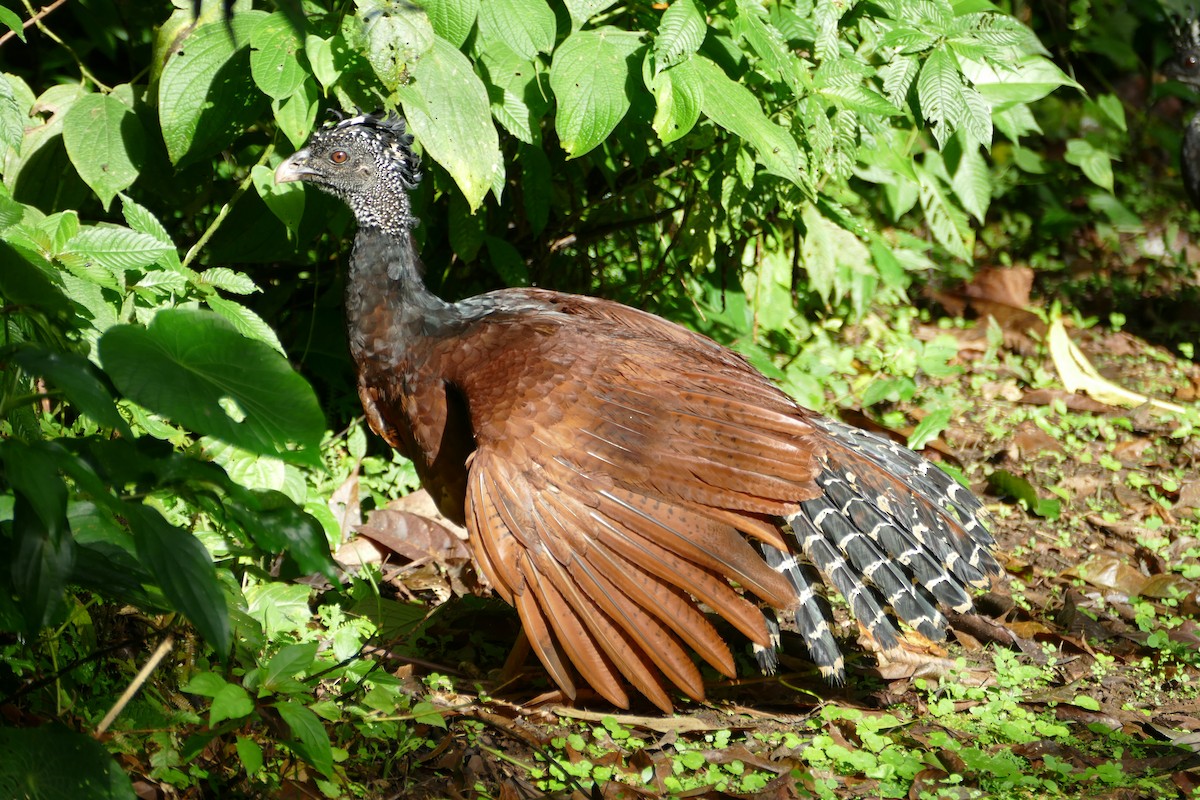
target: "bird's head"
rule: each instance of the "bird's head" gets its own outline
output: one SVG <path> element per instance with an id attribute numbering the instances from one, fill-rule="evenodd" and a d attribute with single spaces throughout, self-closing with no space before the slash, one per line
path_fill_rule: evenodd
<path id="1" fill-rule="evenodd" d="M 281 163 L 274 174 L 276 183 L 302 180 L 340 198 L 349 205 L 361 228 L 375 228 L 398 235 L 416 226 L 407 193 L 415 187 L 420 178 L 418 160 L 411 148 L 413 137 L 405 132 L 405 122 L 397 116 L 360 115 L 335 122 L 316 131 L 305 146 Z"/>
<path id="2" fill-rule="evenodd" d="M 1172 20 L 1174 53 L 1164 66 L 1163 71 L 1168 77 L 1193 86 L 1200 86 L 1200 19 L 1193 17 Z"/>

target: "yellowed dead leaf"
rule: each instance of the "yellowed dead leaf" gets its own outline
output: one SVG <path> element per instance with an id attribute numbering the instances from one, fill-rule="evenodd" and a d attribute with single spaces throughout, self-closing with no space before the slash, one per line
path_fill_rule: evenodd
<path id="1" fill-rule="evenodd" d="M 1103 378 L 1070 338 L 1060 318 L 1051 323 L 1048 334 L 1048 344 L 1051 357 L 1064 386 L 1070 392 L 1082 391 L 1094 399 L 1111 406 L 1132 407 L 1148 404 L 1156 408 L 1177 413 L 1187 413 L 1187 409 L 1182 406 L 1148 397 L 1123 388 Z"/>

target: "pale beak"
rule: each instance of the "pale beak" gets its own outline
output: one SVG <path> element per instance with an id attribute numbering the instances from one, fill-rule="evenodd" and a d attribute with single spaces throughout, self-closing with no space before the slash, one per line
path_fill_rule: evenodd
<path id="1" fill-rule="evenodd" d="M 305 166 L 310 154 L 308 148 L 302 148 L 280 163 L 275 172 L 274 179 L 277 184 L 301 180 L 310 175 L 314 174 L 312 170 Z"/>

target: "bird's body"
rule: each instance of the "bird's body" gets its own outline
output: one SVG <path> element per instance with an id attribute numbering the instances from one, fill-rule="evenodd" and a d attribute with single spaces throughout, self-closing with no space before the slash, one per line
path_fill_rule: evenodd
<path id="1" fill-rule="evenodd" d="M 817 586 L 826 580 L 845 596 L 855 617 L 886 647 L 895 645 L 897 630 L 887 608 L 931 638 L 946 630 L 937 604 L 969 609 L 968 587 L 998 572 L 977 498 L 912 451 L 804 410 L 734 352 L 667 320 L 609 301 L 536 289 L 504 289 L 451 304 L 434 297 L 423 285 L 405 190 L 415 181 L 415 165 L 398 124 L 367 117 L 343 122 L 315 134 L 309 145 L 278 168 L 277 180 L 306 179 L 348 200 L 360 222 L 346 291 L 351 350 L 359 368 L 359 391 L 371 427 L 411 460 L 444 514 L 467 525 L 473 557 L 498 594 L 517 608 L 532 646 L 559 686 L 574 695 L 573 669 L 615 705 L 628 706 L 627 682 L 663 709 L 671 708 L 667 682 L 698 699 L 704 688 L 689 649 L 729 677 L 735 674 L 729 649 L 697 605 L 704 603 L 759 645 L 771 644 L 762 605 L 792 612 L 815 660 L 826 674 L 840 679 L 844 669 Z M 403 167 L 381 181 L 367 173 Z"/>
<path id="2" fill-rule="evenodd" d="M 1192 18 L 1177 21 L 1174 28 L 1173 55 L 1163 67 L 1166 75 L 1193 87 L 1200 88 L 1200 20 Z M 1181 169 L 1185 190 L 1193 206 L 1200 209 L 1200 111 L 1191 118 L 1184 133 L 1181 155 Z"/>

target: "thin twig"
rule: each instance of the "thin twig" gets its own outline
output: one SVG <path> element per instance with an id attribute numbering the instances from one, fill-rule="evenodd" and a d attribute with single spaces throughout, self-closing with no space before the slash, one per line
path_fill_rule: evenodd
<path id="1" fill-rule="evenodd" d="M 253 167 L 227 202 L 218 213 L 216 217 L 197 241 L 189 250 L 182 262 L 182 267 L 188 267 L 215 233 L 219 226 L 228 215 L 235 204 L 248 189 L 253 180 Z M 267 146 L 255 167 L 265 164 L 274 150 L 274 143 Z"/>
<path id="2" fill-rule="evenodd" d="M 66 0 L 57 0 L 49 5 L 45 6 L 37 12 L 29 19 L 24 22 L 22 28 L 25 29 L 37 24 L 40 20 L 55 10 L 66 2 Z M 0 46 L 17 35 L 15 30 L 11 30 L 0 36 Z"/>
<path id="3" fill-rule="evenodd" d="M 34 11 L 29 0 L 22 0 L 27 11 L 31 16 L 31 20 L 41 32 L 68 52 L 75 61 L 82 77 L 93 84 L 99 89 L 107 93 L 111 91 L 110 87 L 100 81 L 84 64 L 72 47 L 51 31 L 43 22 L 39 13 Z"/>
<path id="4" fill-rule="evenodd" d="M 149 676 L 168 653 L 174 644 L 174 635 L 168 634 L 159 645 L 149 659 L 98 725 L 96 731 L 97 735 L 103 734 L 128 703 L 140 689 Z"/>

